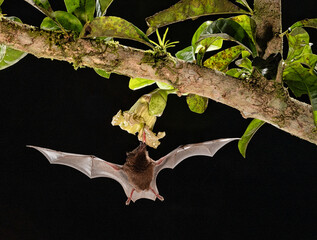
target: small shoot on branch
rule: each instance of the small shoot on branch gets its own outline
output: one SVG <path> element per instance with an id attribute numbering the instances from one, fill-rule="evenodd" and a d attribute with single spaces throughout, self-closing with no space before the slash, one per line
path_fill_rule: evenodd
<path id="1" fill-rule="evenodd" d="M 157 28 L 156 31 L 157 37 L 158 39 L 158 43 L 155 42 L 151 40 L 149 40 L 153 45 L 154 43 L 155 48 L 166 53 L 167 52 L 166 49 L 168 48 L 175 47 L 175 44 L 179 43 L 179 41 L 169 42 L 169 40 L 166 41 L 167 31 L 168 33 L 168 28 L 167 28 L 163 36 L 163 38 L 161 38 L 159 33 Z"/>

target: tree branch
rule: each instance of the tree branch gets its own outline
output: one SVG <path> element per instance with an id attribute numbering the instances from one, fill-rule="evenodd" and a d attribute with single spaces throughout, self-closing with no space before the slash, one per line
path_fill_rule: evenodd
<path id="1" fill-rule="evenodd" d="M 44 31 L 37 28 L 21 24 L 2 18 L 0 22 L 0 43 L 10 46 L 15 49 L 30 53 L 38 57 L 66 61 L 75 65 L 96 68 L 136 78 L 144 78 L 169 83 L 179 89 L 180 93 L 191 93 L 201 95 L 235 108 L 239 110 L 244 117 L 249 117 L 263 120 L 291 134 L 317 145 L 317 136 L 312 116 L 312 110 L 310 106 L 289 97 L 281 84 L 261 78 L 257 79 L 241 80 L 227 76 L 221 72 L 191 64 L 166 55 L 162 56 L 154 56 L 151 52 L 128 47 L 115 43 L 106 44 L 97 40 L 65 38 L 63 34 Z"/>

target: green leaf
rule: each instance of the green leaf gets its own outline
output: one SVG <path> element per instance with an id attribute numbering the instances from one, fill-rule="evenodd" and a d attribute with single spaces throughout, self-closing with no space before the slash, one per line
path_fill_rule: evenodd
<path id="1" fill-rule="evenodd" d="M 140 42 L 152 47 L 147 36 L 139 29 L 131 23 L 121 18 L 112 16 L 105 16 L 96 18 L 90 23 L 86 23 L 79 37 L 89 38 L 104 37 L 108 37 L 128 39 Z"/>
<path id="2" fill-rule="evenodd" d="M 19 61 L 27 55 L 27 53 L 13 49 L 5 45 L 0 44 L 0 70 L 2 70 L 13 65 Z M 6 17 L 6 19 L 8 19 L 12 21 L 15 21 L 21 23 L 23 22 L 18 18 L 13 16 L 11 17 Z"/>
<path id="3" fill-rule="evenodd" d="M 297 22 L 292 25 L 289 29 L 289 31 L 290 31 L 298 27 L 304 27 L 317 28 L 317 18 L 312 18 L 314 19 L 305 19 Z"/>
<path id="4" fill-rule="evenodd" d="M 314 114 L 314 120 L 316 127 L 317 125 L 317 120 L 316 116 L 317 116 L 315 112 L 317 111 L 317 75 L 308 68 L 303 67 L 300 63 L 296 62 L 296 63 L 290 65 L 286 67 L 283 73 L 283 79 L 287 84 L 288 86 L 297 97 L 301 96 L 303 94 L 308 94 L 312 107 Z"/>
<path id="5" fill-rule="evenodd" d="M 0 45 L 0 70 L 2 70 L 13 65 L 23 58 L 28 54 L 11 48 L 4 45 Z"/>
<path id="6" fill-rule="evenodd" d="M 253 69 L 251 60 L 247 58 L 243 58 L 238 60 L 234 63 L 238 66 L 242 68 L 244 68 L 249 71 L 251 72 Z"/>
<path id="7" fill-rule="evenodd" d="M 158 89 L 149 94 L 151 95 L 151 97 L 149 105 L 149 111 L 150 115 L 155 116 L 161 116 L 166 106 L 168 94 L 168 92 L 164 90 Z"/>
<path id="8" fill-rule="evenodd" d="M 239 45 L 224 50 L 220 52 L 219 52 L 208 59 L 204 62 L 204 66 L 206 67 L 220 71 L 224 71 L 228 68 L 229 64 L 237 58 L 241 53 L 241 52 L 245 50 L 245 49 L 243 46 Z"/>
<path id="9" fill-rule="evenodd" d="M 247 147 L 250 141 L 259 128 L 265 123 L 264 121 L 257 119 L 253 119 L 249 125 L 241 138 L 238 143 L 238 147 L 241 154 L 244 158 L 246 157 L 246 153 Z"/>
<path id="10" fill-rule="evenodd" d="M 223 39 L 218 37 L 208 38 L 201 41 L 199 41 L 201 35 L 204 31 L 212 22 L 213 21 L 206 21 L 198 28 L 192 38 L 192 44 L 195 53 L 199 53 L 199 51 L 201 55 L 204 55 L 205 52 L 217 50 L 221 48 L 223 43 Z"/>
<path id="11" fill-rule="evenodd" d="M 4 1 L 5 0 L 0 0 L 0 7 Z"/>
<path id="12" fill-rule="evenodd" d="M 54 21 L 49 17 L 45 17 L 42 22 L 40 26 L 40 28 L 44 30 L 51 31 L 61 30 L 60 28 L 55 21 Z"/>
<path id="13" fill-rule="evenodd" d="M 187 95 L 186 99 L 189 109 L 193 112 L 200 114 L 204 113 L 208 105 L 208 98 L 200 96 L 194 94 L 190 94 L 188 95 Z"/>
<path id="14" fill-rule="evenodd" d="M 106 15 L 106 12 L 108 8 L 113 1 L 114 0 L 96 0 L 96 16 L 99 17 Z"/>
<path id="15" fill-rule="evenodd" d="M 193 47 L 191 46 L 187 47 L 186 48 L 179 51 L 174 55 L 179 59 L 183 60 L 187 62 L 193 62 L 195 61 L 195 57 L 193 49 Z"/>
<path id="16" fill-rule="evenodd" d="M 53 11 L 50 4 L 48 0 L 24 0 L 27 2 L 31 5 L 36 8 L 44 14 L 49 17 L 51 17 L 53 12 Z"/>
<path id="17" fill-rule="evenodd" d="M 76 10 L 75 9 L 79 8 L 80 6 L 80 0 L 64 0 L 65 5 L 67 10 L 67 12 L 72 13 Z"/>
<path id="18" fill-rule="evenodd" d="M 253 11 L 248 4 L 246 0 L 237 0 L 235 1 L 241 4 L 247 8 L 249 8 L 247 9 L 251 12 L 249 13 L 253 13 Z"/>
<path id="19" fill-rule="evenodd" d="M 255 45 L 252 40 L 249 36 L 247 32 L 243 29 L 241 25 L 231 19 L 218 19 L 210 24 L 202 33 L 200 39 L 201 40 L 212 37 L 220 37 L 224 39 L 234 41 L 242 45 L 256 57 L 257 53 Z"/>
<path id="20" fill-rule="evenodd" d="M 246 51 L 242 51 L 241 56 L 242 54 L 242 58 L 245 58 L 250 56 L 251 55 L 250 52 Z"/>
<path id="21" fill-rule="evenodd" d="M 102 77 L 109 79 L 110 78 L 110 74 L 112 74 L 101 69 L 94 68 L 95 72 Z"/>
<path id="22" fill-rule="evenodd" d="M 160 82 L 156 82 L 157 85 L 160 89 L 165 90 L 172 90 L 175 88 L 171 85 L 166 83 Z"/>
<path id="23" fill-rule="evenodd" d="M 22 23 L 22 22 L 19 18 L 14 16 L 9 16 L 11 17 L 5 17 L 6 19 L 17 22 Z"/>
<path id="24" fill-rule="evenodd" d="M 153 32 L 158 28 L 178 22 L 183 21 L 189 19 L 195 19 L 201 16 L 216 14 L 237 13 L 247 13 L 245 11 L 229 1 L 230 0 L 181 0 L 174 5 L 167 9 L 159 12 L 154 15 L 145 19 L 149 27 L 147 31 L 147 35 L 149 35 Z"/>
<path id="25" fill-rule="evenodd" d="M 196 48 L 196 44 L 200 38 L 200 37 L 202 33 L 212 22 L 213 21 L 207 21 L 203 23 L 198 27 L 198 28 L 194 34 L 192 38 L 192 40 L 191 45 L 195 48 Z"/>
<path id="26" fill-rule="evenodd" d="M 243 69 L 237 68 L 233 68 L 226 71 L 226 75 L 227 75 L 240 79 L 244 79 L 249 76 L 250 76 L 250 72 Z"/>
<path id="27" fill-rule="evenodd" d="M 308 53 L 312 53 L 311 48 L 309 44 L 309 35 L 303 28 L 297 27 L 288 34 L 286 35 L 288 40 L 289 49 L 288 51 L 288 55 L 286 60 L 286 63 L 291 62 L 293 62 L 295 58 L 300 57 L 301 54 Z"/>
<path id="28" fill-rule="evenodd" d="M 141 78 L 131 78 L 129 82 L 129 87 L 131 90 L 135 90 L 151 85 L 155 83 L 155 81 Z"/>
<path id="29" fill-rule="evenodd" d="M 76 32 L 76 33 L 80 33 L 83 27 L 81 23 L 78 18 L 71 14 L 67 12 L 63 11 L 57 11 L 52 14 L 52 15 L 64 29 Z M 60 28 L 52 18 L 47 17 L 45 17 L 41 24 L 41 28 L 45 30 L 55 31 L 56 30 L 60 29 Z"/>
<path id="30" fill-rule="evenodd" d="M 236 22 L 246 31 L 248 35 L 251 39 L 254 44 L 256 43 L 255 40 L 256 24 L 254 20 L 248 16 L 246 15 L 240 15 L 236 16 L 231 18 L 231 19 Z"/>
<path id="31" fill-rule="evenodd" d="M 317 71 L 316 67 L 317 61 L 317 55 L 315 54 L 309 53 L 305 53 L 301 55 L 300 58 L 297 59 L 293 62 L 297 62 L 302 64 L 308 67 L 313 71 L 315 68 Z"/>
<path id="32" fill-rule="evenodd" d="M 73 14 L 78 17 L 78 18 L 83 24 L 87 22 L 91 21 L 94 19 L 95 5 L 95 0 L 80 0 L 80 6 L 74 10 Z M 79 0 L 75 0 L 77 1 Z"/>

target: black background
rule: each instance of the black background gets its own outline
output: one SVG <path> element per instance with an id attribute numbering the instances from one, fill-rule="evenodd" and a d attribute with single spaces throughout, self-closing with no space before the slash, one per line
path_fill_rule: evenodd
<path id="1" fill-rule="evenodd" d="M 236 143 L 231 143 L 217 153 L 214 158 L 198 157 L 187 159 L 175 169 L 161 172 L 158 179 L 158 187 L 161 195 L 165 198 L 164 202 L 141 199 L 125 207 L 126 197 L 120 185 L 111 179 L 101 178 L 91 180 L 78 171 L 64 166 L 50 165 L 43 155 L 24 146 L 30 144 L 70 152 L 95 155 L 106 160 L 120 164 L 124 163 L 125 153 L 139 145 L 136 137 L 110 125 L 112 117 L 119 109 L 126 110 L 144 93 L 149 92 L 151 88 L 135 91 L 128 90 L 128 77 L 112 74 L 109 80 L 99 77 L 92 69 L 84 68 L 75 71 L 71 64 L 28 56 L 15 65 L 0 72 L 0 97 L 1 117 L 0 140 L 1 148 L 0 171 L 0 239 L 178 239 L 186 237 L 196 239 L 317 239 L 317 147 L 268 125 L 263 126 L 251 142 L 247 154 L 247 159 L 243 159 L 238 152 Z M 151 158 L 157 159 L 182 144 L 197 142 L 226 137 L 238 137 L 242 135 L 250 120 L 243 119 L 238 111 L 210 100 L 207 111 L 202 115 L 194 114 L 187 109 L 185 99 L 169 95 L 168 104 L 163 116 L 156 123 L 155 132 L 166 131 L 167 135 L 157 150 L 150 149 Z M 116 0 L 109 8 L 108 15 L 120 16 L 132 22 L 140 28 L 146 30 L 144 18 L 168 7 L 177 1 L 143 1 L 139 0 L 127 1 Z M 293 23 L 306 17 L 316 17 L 315 1 L 304 0 L 300 1 L 283 1 L 283 22 L 284 30 Z M 2 8 L 4 13 L 21 18 L 23 22 L 38 26 L 43 18 L 42 14 L 23 1 L 5 0 Z M 214 17 L 204 17 L 195 21 L 187 21 L 170 26 L 168 39 L 182 41 L 170 51 L 174 53 L 190 44 L 192 34 L 201 23 Z M 64 10 L 63 1 L 51 1 L 55 10 Z M 146 49 L 144 46 L 128 41 L 120 41 L 125 44 Z M 309 30 L 314 36 L 311 41 L 316 43 L 316 32 Z"/>

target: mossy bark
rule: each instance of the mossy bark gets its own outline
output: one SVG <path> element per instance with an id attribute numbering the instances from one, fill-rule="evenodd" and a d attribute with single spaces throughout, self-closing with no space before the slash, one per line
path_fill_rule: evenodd
<path id="1" fill-rule="evenodd" d="M 167 83 L 171 83 L 182 93 L 191 93 L 206 97 L 230 106 L 240 111 L 244 117 L 261 119 L 283 130 L 317 145 L 317 136 L 312 116 L 311 106 L 290 98 L 282 86 L 274 81 L 269 81 L 263 78 L 254 78 L 244 81 L 224 75 L 224 73 L 179 60 L 170 56 L 158 59 L 149 52 L 113 43 L 105 44 L 99 41 L 87 39 L 76 39 L 69 37 L 65 38 L 62 34 L 44 31 L 30 26 L 16 23 L 2 18 L 0 22 L 0 43 L 4 44 L 39 57 L 66 61 L 81 66 L 101 69 L 135 78 L 144 78 Z M 269 50 L 264 50 L 265 56 Z M 275 50 L 279 48 L 271 48 Z"/>

